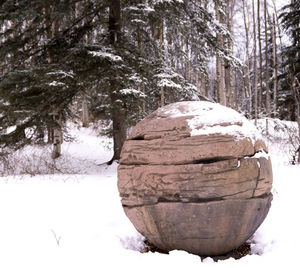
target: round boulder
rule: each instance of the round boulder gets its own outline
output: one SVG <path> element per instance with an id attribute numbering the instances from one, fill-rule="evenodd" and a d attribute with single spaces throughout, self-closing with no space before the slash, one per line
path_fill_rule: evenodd
<path id="1" fill-rule="evenodd" d="M 239 113 L 229 108 L 209 102 L 196 101 L 174 103 L 159 109 L 137 124 L 123 146 L 118 173 L 118 186 L 124 211 L 138 231 L 157 247 L 166 251 L 177 249 L 203 256 L 221 255 L 238 247 L 250 238 L 266 217 L 272 201 L 272 166 L 266 147 L 254 125 Z"/>

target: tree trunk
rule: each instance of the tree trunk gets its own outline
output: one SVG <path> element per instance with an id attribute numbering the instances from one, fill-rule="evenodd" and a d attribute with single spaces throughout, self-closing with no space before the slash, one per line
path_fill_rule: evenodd
<path id="1" fill-rule="evenodd" d="M 86 128 L 88 127 L 90 122 L 89 119 L 89 114 L 87 97 L 89 89 L 84 89 L 86 90 L 82 90 L 82 127 Z M 93 34 L 90 32 L 88 32 L 86 36 L 86 40 L 87 44 L 92 44 L 93 42 Z M 74 19 L 76 16 L 76 11 L 78 12 L 79 7 L 78 3 L 74 5 L 74 9 L 75 9 L 73 13 L 74 15 Z M 88 1 L 89 3 L 91 2 L 89 1 Z"/>
<path id="2" fill-rule="evenodd" d="M 226 97 L 225 78 L 225 74 L 224 59 L 222 58 L 217 54 L 216 57 L 216 64 L 217 84 L 217 94 L 218 102 L 223 105 L 226 106 Z M 224 16 L 219 10 L 219 6 L 217 2 L 216 2 L 215 6 L 216 20 L 221 23 L 223 24 L 224 22 Z M 217 39 L 222 48 L 224 49 L 224 40 L 223 36 L 217 33 L 216 36 Z"/>
<path id="3" fill-rule="evenodd" d="M 159 35 L 160 41 L 160 47 L 162 55 L 166 56 L 165 55 L 164 38 L 165 37 L 164 34 L 164 21 L 162 21 L 160 27 L 160 37 Z M 164 86 L 161 86 L 161 107 L 165 105 L 165 97 Z M 165 58 L 164 60 L 166 60 Z"/>
<path id="4" fill-rule="evenodd" d="M 188 36 L 185 41 L 186 51 L 185 67 L 185 78 L 189 83 L 190 81 L 190 68 L 189 59 L 190 61 L 189 56 L 189 43 Z"/>
<path id="5" fill-rule="evenodd" d="M 277 38 L 276 29 L 276 24 L 275 15 L 273 12 L 273 34 L 272 38 L 273 42 L 273 60 L 274 78 L 274 87 L 273 91 L 274 97 L 273 96 L 274 106 L 274 118 L 278 117 L 277 116 L 277 105 L 278 87 L 278 66 L 277 61 L 278 63 L 277 54 L 277 47 L 276 36 Z"/>
<path id="6" fill-rule="evenodd" d="M 233 102 L 234 96 L 234 92 L 232 82 L 233 78 L 232 77 L 232 68 L 229 61 L 225 59 L 224 64 L 224 77 L 226 96 L 226 105 L 229 107 L 234 108 L 234 100 Z M 231 35 L 232 35 L 232 19 L 231 12 L 233 4 L 232 0 L 227 0 L 225 9 L 226 19 L 227 28 Z M 226 42 L 225 46 L 226 50 L 231 52 L 232 53 L 233 48 L 231 39 L 230 38 L 226 38 Z"/>
<path id="7" fill-rule="evenodd" d="M 137 26 L 137 39 L 139 51 L 142 56 L 143 54 L 143 47 L 141 33 L 141 27 L 139 23 Z M 143 99 L 142 102 L 142 113 L 145 114 L 146 110 L 146 106 L 145 99 Z M 138 90 L 142 92 L 143 93 L 145 93 L 145 88 L 143 84 L 143 81 L 142 81 L 139 86 Z"/>
<path id="8" fill-rule="evenodd" d="M 87 128 L 89 125 L 89 117 L 88 108 L 87 97 L 86 92 L 82 92 L 82 127 Z"/>
<path id="9" fill-rule="evenodd" d="M 243 0 L 243 12 L 244 24 L 246 36 L 246 77 L 246 83 L 247 91 L 249 98 L 249 112 L 251 118 L 252 116 L 252 93 L 250 79 L 250 65 L 249 46 L 249 15 L 248 8 L 244 5 L 246 5 L 245 0 Z M 246 13 L 247 11 L 247 15 L 246 17 Z"/>
<path id="10" fill-rule="evenodd" d="M 259 53 L 259 78 L 260 82 L 259 99 L 259 112 L 262 116 L 263 112 L 263 85 L 262 66 L 262 53 L 261 36 L 260 15 L 260 0 L 258 0 L 257 3 L 257 17 L 258 31 L 258 35 Z"/>
<path id="11" fill-rule="evenodd" d="M 162 108 L 165 104 L 164 90 L 164 86 L 161 86 L 161 101 L 160 105 Z"/>
<path id="12" fill-rule="evenodd" d="M 232 76 L 232 80 L 231 78 L 232 84 L 232 92 L 233 108 L 234 110 L 238 110 L 238 102 L 237 97 L 236 82 L 236 72 L 234 71 L 231 72 Z"/>
<path id="13" fill-rule="evenodd" d="M 113 93 L 111 93 L 111 100 L 113 108 L 112 110 L 113 132 L 114 153 L 113 157 L 109 162 L 110 165 L 114 160 L 119 160 L 120 158 L 122 148 L 127 136 L 126 114 L 125 110 L 122 103 L 119 102 L 119 99 L 117 94 Z M 111 86 L 113 87 L 114 82 Z"/>
<path id="14" fill-rule="evenodd" d="M 268 25 L 267 18 L 267 4 L 266 0 L 264 0 L 264 10 L 265 28 L 265 75 L 266 93 L 266 131 L 266 135 L 268 135 L 268 119 L 270 116 L 270 97 L 269 78 L 269 68 L 268 49 L 268 40 L 267 23 Z"/>
<path id="15" fill-rule="evenodd" d="M 44 10 L 45 19 L 45 23 L 46 33 L 44 37 L 46 40 L 46 42 L 51 39 L 51 35 L 52 35 L 51 31 L 51 27 L 50 14 L 51 13 L 50 8 L 50 4 L 48 3 Z M 47 143 L 49 144 L 53 144 L 53 129 L 49 124 L 47 127 Z M 48 58 L 48 62 L 50 62 L 51 61 L 50 54 L 49 52 Z"/>
<path id="16" fill-rule="evenodd" d="M 110 96 L 112 108 L 113 133 L 114 150 L 114 154 L 112 159 L 107 163 L 111 164 L 115 160 L 119 160 L 120 158 L 122 148 L 124 143 L 126 139 L 127 130 L 126 121 L 126 114 L 125 109 L 123 103 L 119 101 L 119 95 L 118 93 L 119 89 L 119 85 L 115 79 L 110 79 Z M 109 33 L 110 43 L 112 46 L 116 46 L 120 43 L 121 21 L 121 13 L 120 0 L 110 0 L 109 19 Z"/>
<path id="17" fill-rule="evenodd" d="M 52 117 L 52 121 L 56 124 L 57 124 L 57 127 L 50 125 L 47 126 L 48 139 L 46 143 L 54 145 L 53 146 L 51 156 L 54 159 L 60 156 L 61 155 L 61 151 L 62 133 L 60 133 L 61 129 L 61 117 L 60 117 L 58 109 L 56 107 L 52 107 L 52 108 L 51 112 L 49 116 Z M 46 29 L 45 36 L 46 42 L 47 42 L 57 34 L 58 28 L 58 21 L 53 21 L 55 22 L 51 23 L 51 9 L 50 4 L 47 4 L 44 11 L 45 17 L 45 25 Z M 50 64 L 53 60 L 53 54 L 50 50 L 48 53 L 48 61 Z"/>
<path id="18" fill-rule="evenodd" d="M 62 121 L 61 112 L 60 108 L 54 105 L 53 104 L 52 111 L 52 116 L 54 124 L 52 131 L 53 135 L 53 147 L 51 157 L 54 159 L 58 158 L 61 154 L 61 146 L 63 141 L 62 126 Z M 51 28 L 52 38 L 56 36 L 58 32 L 59 28 L 59 23 L 57 20 L 52 23 Z M 50 64 L 53 60 L 53 54 L 50 50 L 49 55 L 49 62 Z"/>
<path id="19" fill-rule="evenodd" d="M 52 156 L 51 154 L 52 159 L 55 159 L 61 156 L 61 147 L 63 138 L 62 135 L 62 125 L 61 112 L 59 109 L 55 108 L 53 110 L 53 120 L 55 124 L 55 125 L 53 128 L 53 145 Z"/>
<path id="20" fill-rule="evenodd" d="M 216 54 L 216 75 L 217 91 L 217 102 L 221 103 L 221 93 L 220 76 L 221 76 L 220 71 L 220 58 L 218 54 Z"/>
<path id="21" fill-rule="evenodd" d="M 256 34 L 256 30 L 255 13 L 255 9 L 254 0 L 252 0 L 253 19 L 253 26 L 254 44 L 254 58 L 253 62 L 254 74 L 254 100 L 255 118 L 255 125 L 257 125 L 258 113 L 258 96 L 257 85 L 258 81 L 257 68 L 257 55 Z"/>
<path id="22" fill-rule="evenodd" d="M 275 13 L 275 18 L 277 29 L 278 34 L 280 45 L 280 47 L 283 47 L 282 40 L 281 30 L 280 25 L 277 14 L 278 14 L 277 11 L 276 5 L 274 0 L 272 0 L 273 5 Z M 283 60 L 282 61 L 283 63 Z"/>
<path id="23" fill-rule="evenodd" d="M 47 139 L 47 143 L 49 144 L 53 144 L 54 139 L 53 128 L 52 129 L 49 125 L 47 128 L 47 135 L 48 133 Z"/>

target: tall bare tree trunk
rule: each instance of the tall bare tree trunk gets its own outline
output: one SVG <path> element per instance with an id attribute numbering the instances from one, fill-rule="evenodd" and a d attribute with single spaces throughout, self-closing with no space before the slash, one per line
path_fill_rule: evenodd
<path id="1" fill-rule="evenodd" d="M 137 26 L 137 38 L 139 51 L 142 56 L 143 54 L 143 47 L 141 33 L 141 27 L 139 23 Z M 146 104 L 144 98 L 142 101 L 142 110 L 143 114 L 145 114 L 146 108 Z M 142 93 L 145 93 L 145 88 L 143 82 L 143 80 L 140 84 L 139 89 Z"/>
<path id="2" fill-rule="evenodd" d="M 221 102 L 221 90 L 222 92 L 220 78 L 221 77 L 220 68 L 220 58 L 218 54 L 216 54 L 216 75 L 217 91 L 217 100 L 220 104 Z"/>
<path id="3" fill-rule="evenodd" d="M 186 51 L 185 66 L 185 79 L 188 81 L 190 81 L 190 71 L 189 56 L 189 44 L 188 39 L 187 37 L 185 41 Z"/>
<path id="4" fill-rule="evenodd" d="M 216 57 L 216 63 L 217 83 L 217 90 L 218 102 L 223 105 L 226 106 L 226 97 L 225 78 L 225 74 L 224 59 L 222 58 L 217 54 Z M 217 2 L 216 1 L 215 8 L 216 18 L 218 22 L 224 24 L 224 16 L 219 10 L 219 6 Z M 218 41 L 222 48 L 224 48 L 224 40 L 223 36 L 217 33 L 216 36 Z"/>
<path id="5" fill-rule="evenodd" d="M 267 10 L 267 2 L 268 1 L 264 0 L 264 10 L 265 28 L 265 70 L 265 75 L 266 93 L 266 133 L 268 136 L 268 119 L 270 116 L 270 97 L 269 78 L 269 68 L 268 49 L 268 31 Z"/>
<path id="6" fill-rule="evenodd" d="M 54 107 L 52 112 L 53 120 L 55 124 L 53 128 L 53 148 L 51 156 L 53 160 L 61 156 L 61 147 L 63 138 L 62 133 L 62 123 L 61 112 L 59 108 L 55 107 Z"/>
<path id="7" fill-rule="evenodd" d="M 62 121 L 60 108 L 54 105 L 52 109 L 52 114 L 54 125 L 52 129 L 53 139 L 53 147 L 51 156 L 54 160 L 55 159 L 62 155 L 61 154 L 61 146 L 63 141 L 62 128 Z M 51 28 L 52 34 L 52 38 L 56 36 L 58 32 L 59 28 L 59 24 L 57 20 L 52 23 Z M 49 58 L 49 62 L 52 62 L 52 56 L 50 52 Z"/>
<path id="8" fill-rule="evenodd" d="M 247 79 L 246 85 L 249 98 L 249 110 L 250 118 L 252 115 L 252 94 L 250 76 L 250 65 L 249 46 L 249 14 L 248 9 L 246 6 L 245 0 L 243 0 L 243 12 L 244 24 L 246 36 L 246 64 L 247 68 L 246 73 Z M 247 15 L 246 17 L 246 13 L 247 11 Z"/>
<path id="9" fill-rule="evenodd" d="M 260 18 L 260 0 L 257 0 L 257 17 L 258 31 L 258 35 L 259 53 L 259 78 L 260 82 L 259 99 L 259 112 L 262 116 L 263 112 L 263 85 L 262 66 L 262 54 L 261 35 L 261 31 Z"/>
<path id="10" fill-rule="evenodd" d="M 278 67 L 277 48 L 277 44 L 276 40 L 277 36 L 276 31 L 276 20 L 274 12 L 273 14 L 273 34 L 272 38 L 273 44 L 273 60 L 274 78 L 274 84 L 273 82 L 274 87 L 273 91 L 274 97 L 273 96 L 274 108 L 274 116 L 276 119 L 277 115 L 277 109 L 278 83 Z"/>
<path id="11" fill-rule="evenodd" d="M 254 44 L 254 58 L 253 62 L 254 74 L 254 100 L 255 118 L 255 125 L 257 125 L 258 113 L 258 96 L 257 85 L 258 81 L 257 68 L 257 53 L 256 34 L 256 24 L 255 7 L 254 0 L 252 0 L 253 19 L 253 26 Z"/>
<path id="12" fill-rule="evenodd" d="M 89 126 L 89 116 L 88 109 L 87 96 L 86 92 L 82 92 L 82 127 L 86 127 L 85 128 Z"/>
<path id="13" fill-rule="evenodd" d="M 278 14 L 276 6 L 276 0 L 272 0 L 273 5 L 275 13 L 275 18 L 277 29 L 279 40 L 281 48 L 282 46 L 282 38 L 280 24 L 278 19 L 278 15 L 276 14 Z"/>
<path id="14" fill-rule="evenodd" d="M 226 105 L 232 108 L 234 108 L 234 100 L 233 102 L 234 96 L 234 91 L 232 82 L 233 76 L 232 72 L 232 68 L 229 61 L 225 59 L 224 64 L 224 73 L 226 97 Z M 228 31 L 232 34 L 232 19 L 231 12 L 233 4 L 232 0 L 227 0 L 226 3 L 225 11 L 226 17 L 226 22 Z M 233 49 L 232 42 L 230 38 L 226 38 L 226 42 L 225 47 L 227 51 L 232 51 Z"/>
<path id="15" fill-rule="evenodd" d="M 89 114 L 87 97 L 89 88 L 84 89 L 86 90 L 82 90 L 81 94 L 82 98 L 82 127 L 86 127 L 85 128 L 89 126 Z M 87 33 L 86 38 L 87 45 L 88 44 L 92 44 L 93 42 L 93 34 L 91 33 Z M 76 11 L 78 12 L 79 7 L 78 3 L 76 4 L 75 5 L 75 12 L 74 17 L 76 17 Z M 89 1 L 88 1 L 89 3 L 91 2 Z"/>
<path id="16" fill-rule="evenodd" d="M 164 51 L 165 53 L 164 44 L 164 23 L 162 20 L 160 30 L 160 48 L 162 53 L 165 54 Z M 164 86 L 161 86 L 161 101 L 160 105 L 162 108 L 165 104 L 165 97 Z"/>
<path id="17" fill-rule="evenodd" d="M 61 154 L 61 148 L 63 140 L 62 127 L 62 117 L 60 107 L 59 107 L 54 104 L 52 108 L 52 116 L 54 124 L 53 128 L 52 129 L 53 147 L 51 157 L 54 159 L 58 158 Z M 52 24 L 51 26 L 52 38 L 56 36 L 58 33 L 59 28 L 59 24 L 58 20 L 55 20 Z M 50 50 L 49 60 L 50 64 L 53 60 L 53 56 Z"/>
<path id="18" fill-rule="evenodd" d="M 138 23 L 137 26 L 137 39 L 139 52 L 142 56 L 144 53 L 144 52 L 142 40 L 142 24 Z M 138 89 L 144 94 L 145 94 L 145 88 L 144 83 L 142 80 L 141 82 Z M 142 105 L 141 110 L 142 108 L 142 113 L 145 114 L 146 112 L 146 103 L 144 98 L 142 101 Z M 139 5 L 140 4 L 143 4 L 143 0 L 138 0 Z"/>
<path id="19" fill-rule="evenodd" d="M 276 0 L 272 0 L 273 5 L 275 13 L 275 19 L 277 28 L 276 33 L 276 37 L 280 38 L 279 39 L 279 42 L 281 49 L 283 46 L 282 36 L 280 24 L 278 17 L 278 14 L 276 6 Z M 284 62 L 284 55 L 283 53 L 279 53 L 279 56 L 281 60 L 281 62 Z M 282 67 L 285 73 L 285 67 Z M 278 59 L 278 54 L 277 56 L 277 61 Z M 277 63 L 278 65 L 278 60 Z M 278 69 L 278 66 L 277 67 Z"/>
<path id="20" fill-rule="evenodd" d="M 112 107 L 113 134 L 114 150 L 114 154 L 112 159 L 107 163 L 110 164 L 115 160 L 119 160 L 120 158 L 122 148 L 124 143 L 126 139 L 127 130 L 126 119 L 126 113 L 125 109 L 124 104 L 119 101 L 119 97 L 118 93 L 119 89 L 119 86 L 116 80 L 112 78 L 110 81 L 110 96 Z M 121 23 L 121 11 L 120 0 L 110 0 L 109 17 L 109 33 L 110 43 L 112 46 L 116 46 L 120 43 Z"/>
<path id="21" fill-rule="evenodd" d="M 235 72 L 232 67 L 231 70 L 231 107 L 236 110 L 238 109 L 238 105 L 236 87 L 236 79 Z M 233 23 L 234 15 L 234 9 L 236 1 L 234 0 L 233 0 L 231 6 L 230 17 L 231 25 L 231 29 L 230 31 L 232 36 L 234 36 L 234 27 L 232 27 Z M 234 53 L 234 44 L 235 43 L 231 42 L 231 49 L 233 55 Z"/>
<path id="22" fill-rule="evenodd" d="M 51 28 L 50 13 L 51 15 L 50 4 L 48 3 L 44 10 L 45 18 L 45 23 L 46 33 L 44 38 L 47 40 L 50 40 L 52 36 Z M 54 139 L 53 136 L 53 129 L 49 124 L 47 127 L 48 138 L 47 143 L 49 144 L 53 144 Z M 48 62 L 52 61 L 51 60 L 51 56 L 49 52 L 48 58 Z"/>
<path id="23" fill-rule="evenodd" d="M 206 97 L 207 97 L 208 99 L 209 95 L 208 91 L 209 89 L 207 85 L 207 80 L 206 76 L 202 73 L 200 73 L 199 75 L 198 73 L 199 81 L 199 85 L 200 93 Z"/>

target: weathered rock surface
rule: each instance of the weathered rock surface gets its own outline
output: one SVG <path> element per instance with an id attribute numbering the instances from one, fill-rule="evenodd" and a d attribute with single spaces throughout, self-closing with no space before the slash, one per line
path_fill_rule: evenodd
<path id="1" fill-rule="evenodd" d="M 122 151 L 118 174 L 118 186 L 125 212 L 136 228 L 141 233 L 151 242 L 158 247 L 164 250 L 182 249 L 195 254 L 204 255 L 220 255 L 238 247 L 248 239 L 256 230 L 267 215 L 272 199 L 272 168 L 270 159 L 267 155 L 267 149 L 254 126 L 242 116 L 230 109 L 217 104 L 205 102 L 183 102 L 169 105 L 159 109 L 137 125 L 125 143 Z"/>

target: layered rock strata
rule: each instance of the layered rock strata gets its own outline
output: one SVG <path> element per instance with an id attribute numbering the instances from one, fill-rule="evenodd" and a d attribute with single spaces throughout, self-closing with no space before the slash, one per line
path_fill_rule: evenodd
<path id="1" fill-rule="evenodd" d="M 246 119 L 236 112 L 220 105 L 206 102 L 183 102 L 169 105 L 158 110 L 136 125 L 123 148 L 118 173 L 118 186 L 124 211 L 139 232 L 160 249 L 165 250 L 181 249 L 199 255 L 220 255 L 238 247 L 250 237 L 262 223 L 268 212 L 272 198 L 271 190 L 272 186 L 272 168 L 270 159 L 267 154 L 267 149 L 254 126 Z"/>

